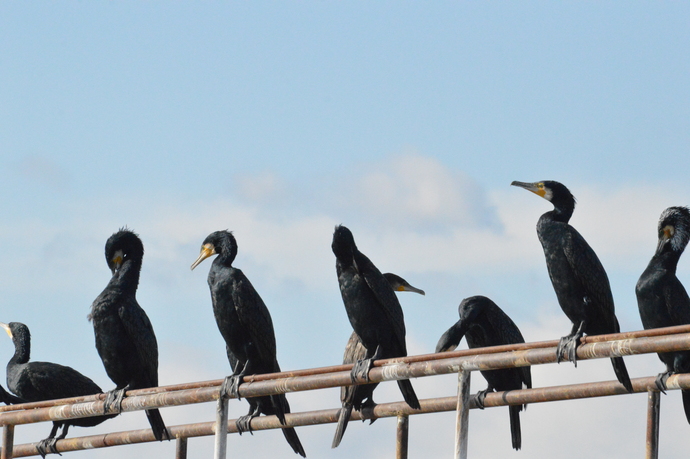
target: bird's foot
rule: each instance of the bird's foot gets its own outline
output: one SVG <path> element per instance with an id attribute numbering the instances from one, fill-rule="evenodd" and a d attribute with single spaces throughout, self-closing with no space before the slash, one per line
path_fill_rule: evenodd
<path id="1" fill-rule="evenodd" d="M 353 383 L 362 382 L 369 382 L 369 378 L 368 374 L 371 369 L 373 365 L 373 359 L 361 359 L 356 362 L 353 366 L 351 373 L 351 379 Z"/>
<path id="2" fill-rule="evenodd" d="M 478 408 L 483 410 L 485 407 L 485 403 L 484 403 L 487 393 L 494 391 L 488 387 L 486 390 L 480 391 L 475 394 L 475 395 L 470 398 L 475 401 L 475 403 Z"/>
<path id="3" fill-rule="evenodd" d="M 579 344 L 580 339 L 582 335 L 580 334 L 576 334 L 572 335 L 569 335 L 561 338 L 558 345 L 557 350 L 557 363 L 559 363 L 566 360 L 574 363 L 575 367 L 577 367 L 577 348 Z"/>
<path id="4" fill-rule="evenodd" d="M 257 416 L 253 414 L 249 414 L 244 416 L 237 418 L 236 423 L 237 430 L 240 435 L 244 432 L 248 432 L 253 435 L 253 431 L 251 427 L 251 420 Z"/>
<path id="5" fill-rule="evenodd" d="M 368 420 L 370 425 L 374 423 L 377 419 L 374 413 L 374 409 L 377 404 L 373 400 L 369 399 L 363 403 L 360 410 L 362 423 Z"/>
<path id="6" fill-rule="evenodd" d="M 120 414 L 122 409 L 121 405 L 124 398 L 127 387 L 121 389 L 115 389 L 107 392 L 106 397 L 104 403 L 104 414 Z"/>
<path id="7" fill-rule="evenodd" d="M 37 443 L 35 447 L 38 452 L 44 459 L 46 455 L 51 453 L 61 455 L 58 451 L 56 447 L 57 439 L 49 437 Z"/>
<path id="8" fill-rule="evenodd" d="M 655 384 L 659 391 L 665 394 L 666 394 L 667 387 L 666 382 L 672 373 L 671 371 L 666 371 L 668 372 L 661 373 L 657 376 L 655 380 Z"/>
<path id="9" fill-rule="evenodd" d="M 221 398 L 236 398 L 239 400 L 241 400 L 239 393 L 239 386 L 243 377 L 239 375 L 233 375 L 226 377 L 221 387 L 220 394 Z"/>

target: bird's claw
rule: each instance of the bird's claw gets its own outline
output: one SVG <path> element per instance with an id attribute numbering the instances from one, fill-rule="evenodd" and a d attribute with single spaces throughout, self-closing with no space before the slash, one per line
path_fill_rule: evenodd
<path id="1" fill-rule="evenodd" d="M 355 383 L 363 381 L 365 382 L 369 382 L 369 372 L 373 365 L 373 359 L 361 359 L 356 362 L 353 366 L 351 373 L 351 382 Z"/>
<path id="2" fill-rule="evenodd" d="M 46 455 L 51 453 L 61 455 L 58 451 L 56 447 L 57 439 L 55 438 L 47 438 L 38 442 L 35 447 L 38 452 L 44 459 Z"/>
<path id="3" fill-rule="evenodd" d="M 666 394 L 667 387 L 666 382 L 669 377 L 672 373 L 670 372 L 663 372 L 665 373 L 661 373 L 656 377 L 655 381 L 655 384 L 659 391 L 665 394 Z"/>
<path id="4" fill-rule="evenodd" d="M 480 391 L 471 398 L 474 400 L 477 407 L 478 408 L 483 410 L 485 407 L 485 403 L 484 403 L 486 396 L 488 392 L 493 391 L 490 389 L 485 389 L 487 390 Z"/>
<path id="5" fill-rule="evenodd" d="M 248 432 L 253 435 L 253 431 L 251 427 L 251 420 L 256 416 L 249 414 L 251 415 L 240 416 L 242 417 L 237 418 L 236 423 L 237 430 L 240 435 L 244 432 Z"/>
<path id="6" fill-rule="evenodd" d="M 577 349 L 579 342 L 581 336 L 579 334 L 566 336 L 561 338 L 557 347 L 557 363 L 567 360 L 573 362 L 576 368 L 577 366 Z"/>
<path id="7" fill-rule="evenodd" d="M 241 382 L 242 376 L 236 375 L 232 375 L 227 377 L 226 377 L 221 387 L 220 396 L 223 398 L 237 398 L 238 400 L 242 400 L 239 394 L 239 386 Z"/>
<path id="8" fill-rule="evenodd" d="M 360 409 L 362 423 L 369 419 L 369 425 L 373 424 L 377 418 L 374 412 L 374 408 L 378 405 L 372 400 L 370 399 L 363 403 Z"/>
<path id="9" fill-rule="evenodd" d="M 126 389 L 127 388 L 121 389 L 115 389 L 108 392 L 104 401 L 104 414 L 120 414 L 122 410 L 122 403 Z"/>

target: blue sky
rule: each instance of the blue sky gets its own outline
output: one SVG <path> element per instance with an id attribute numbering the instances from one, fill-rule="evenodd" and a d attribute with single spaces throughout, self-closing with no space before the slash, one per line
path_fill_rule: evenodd
<path id="1" fill-rule="evenodd" d="M 23 321 L 33 330 L 33 358 L 73 365 L 107 389 L 112 387 L 94 350 L 92 329 L 86 318 L 90 305 L 109 279 L 102 248 L 109 235 L 125 224 L 139 233 L 147 249 L 138 298 L 154 324 L 159 341 L 161 384 L 220 378 L 229 372 L 222 341 L 214 325 L 206 281 L 208 262 L 189 272 L 204 237 L 215 229 L 233 229 L 240 245 L 236 265 L 246 272 L 272 312 L 283 368 L 302 368 L 337 364 L 350 331 L 337 286 L 330 240 L 335 223 L 350 227 L 361 249 L 384 271 L 396 271 L 428 295 L 403 295 L 410 353 L 430 353 L 442 332 L 455 321 L 461 298 L 477 294 L 489 295 L 516 321 L 528 341 L 559 338 L 571 328 L 553 294 L 534 227 L 550 204 L 509 185 L 511 181 L 560 180 L 579 198 L 572 222 L 596 250 L 608 272 L 622 329 L 641 329 L 633 288 L 655 247 L 655 224 L 663 208 L 690 203 L 690 58 L 690 7 L 681 3 L 521 2 L 387 2 L 137 3 L 133 2 L 55 3 L 3 2 L 0 6 L 0 221 L 2 321 Z M 523 453 L 531 457 L 627 457 L 644 449 L 645 396 L 533 406 L 523 415 Z M 368 458 L 392 453 L 394 424 L 381 420 L 372 426 L 352 425 L 338 450 L 329 449 L 334 426 L 299 429 L 308 457 L 350 457 L 362 441 L 372 446 Z M 511 455 L 507 411 L 498 409 L 471 414 L 470 454 L 475 458 Z M 412 419 L 411 454 L 451 454 L 453 416 L 429 415 Z M 614 378 L 607 362 L 588 362 L 575 369 L 565 365 L 533 369 L 535 386 Z M 233 451 L 293 457 L 279 432 L 230 439 Z M 289 396 L 294 410 L 336 407 L 337 391 L 323 391 Z M 213 406 L 162 411 L 169 424 L 211 419 Z M 413 383 L 423 398 L 453 394 L 453 377 Z M 678 393 L 663 398 L 662 423 L 686 428 Z M 654 355 L 626 360 L 633 376 L 650 376 L 664 368 Z M 664 457 L 683 457 L 688 445 L 661 426 Z M 137 412 L 110 422 L 108 430 L 146 427 L 145 417 Z M 172 444 L 128 448 L 128 455 L 171 453 Z M 18 428 L 18 441 L 33 441 L 47 434 L 48 427 Z M 575 437 L 589 438 L 588 445 L 564 446 L 558 426 L 568 426 Z M 207 457 L 213 443 L 209 439 L 190 442 L 190 457 Z M 399 399 L 395 384 L 378 388 L 380 401 Z M 244 415 L 246 403 L 234 402 L 230 416 Z M 690 280 L 690 268 L 682 259 L 678 277 Z M 115 448 L 89 457 L 114 457 L 125 450 Z M 12 354 L 9 339 L 0 350 L 0 360 Z M 485 382 L 476 374 L 473 388 L 482 389 Z M 74 428 L 72 436 L 100 431 Z"/>

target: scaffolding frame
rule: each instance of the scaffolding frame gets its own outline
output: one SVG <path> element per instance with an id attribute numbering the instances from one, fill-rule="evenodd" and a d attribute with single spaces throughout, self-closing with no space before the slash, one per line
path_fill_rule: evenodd
<path id="1" fill-rule="evenodd" d="M 458 373 L 458 390 L 456 396 L 420 400 L 421 410 L 413 410 L 404 402 L 384 403 L 352 414 L 351 420 L 391 417 L 397 417 L 396 458 L 407 459 L 409 415 L 450 411 L 456 411 L 455 458 L 466 459 L 469 436 L 469 410 L 477 408 L 469 393 L 471 373 L 478 370 L 489 370 L 555 363 L 557 340 L 421 355 L 376 361 L 369 374 L 371 383 Z M 217 402 L 216 421 L 171 426 L 167 429 L 176 440 L 176 459 L 187 459 L 187 438 L 215 435 L 215 459 L 225 459 L 227 433 L 237 433 L 234 419 L 228 420 L 228 398 L 218 398 L 223 379 L 129 391 L 122 403 L 122 412 L 213 402 Z M 14 426 L 40 422 L 81 418 L 103 414 L 105 394 L 0 407 L 0 425 L 3 431 L 0 459 L 38 455 L 35 443 L 14 445 Z M 585 360 L 652 353 L 690 350 L 690 326 L 678 326 L 660 329 L 584 337 L 577 351 L 578 360 Z M 351 385 L 350 364 L 245 377 L 239 388 L 239 397 L 250 397 Z M 629 394 L 617 380 L 488 393 L 484 403 L 487 408 L 491 407 Z M 57 451 L 64 452 L 156 441 L 150 429 L 136 430 L 62 439 L 56 443 Z M 654 376 L 632 379 L 633 393 L 648 392 L 646 459 L 657 459 L 658 453 L 660 399 Z M 276 416 L 263 416 L 252 419 L 251 426 L 254 431 L 290 427 L 296 427 L 337 422 L 339 408 L 285 414 L 286 425 L 282 425 Z M 674 374 L 667 379 L 668 390 L 690 389 L 690 374 Z"/>

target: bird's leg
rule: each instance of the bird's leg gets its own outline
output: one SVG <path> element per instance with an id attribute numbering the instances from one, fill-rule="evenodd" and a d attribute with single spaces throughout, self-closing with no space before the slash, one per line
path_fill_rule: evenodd
<path id="1" fill-rule="evenodd" d="M 577 366 L 577 349 L 580 339 L 583 335 L 582 330 L 584 326 L 584 320 L 578 324 L 574 324 L 570 334 L 560 339 L 557 349 L 557 363 L 563 360 L 568 360 L 573 362 L 576 368 Z"/>
<path id="2" fill-rule="evenodd" d="M 236 398 L 241 401 L 239 394 L 239 386 L 245 374 L 248 364 L 248 360 L 247 360 L 240 371 L 234 371 L 232 375 L 226 377 L 221 387 L 220 396 L 224 398 Z"/>
<path id="3" fill-rule="evenodd" d="M 353 366 L 351 373 L 351 379 L 354 384 L 359 381 L 370 382 L 368 374 L 372 367 L 375 360 L 379 358 L 380 352 L 380 346 L 377 346 L 376 350 L 370 358 L 358 360 Z"/>
<path id="4" fill-rule="evenodd" d="M 244 432 L 248 431 L 249 433 L 253 435 L 253 432 L 251 426 L 251 420 L 255 417 L 260 416 L 260 409 L 258 403 L 254 408 L 250 404 L 250 409 L 247 415 L 239 417 L 236 421 L 236 425 L 238 432 L 240 435 Z"/>
<path id="5" fill-rule="evenodd" d="M 668 370 L 665 372 L 661 373 L 657 376 L 655 380 L 655 384 L 659 391 L 665 394 L 666 394 L 667 387 L 666 382 L 670 375 L 674 373 L 672 370 Z"/>
<path id="6" fill-rule="evenodd" d="M 59 427 L 59 424 L 54 422 L 50 433 L 48 437 L 38 442 L 35 447 L 38 453 L 45 459 L 45 456 L 50 453 L 58 453 L 54 446 L 56 442 L 55 436 Z"/>
<path id="7" fill-rule="evenodd" d="M 494 389 L 490 384 L 486 389 L 482 391 L 478 391 L 472 398 L 475 402 L 475 403 L 478 408 L 483 410 L 485 407 L 484 401 L 487 394 L 494 391 Z"/>
<path id="8" fill-rule="evenodd" d="M 104 414 L 116 413 L 117 414 L 121 413 L 122 407 L 121 407 L 126 391 L 130 388 L 129 384 L 121 389 L 114 389 L 108 392 L 107 392 L 105 401 L 104 402 Z"/>

